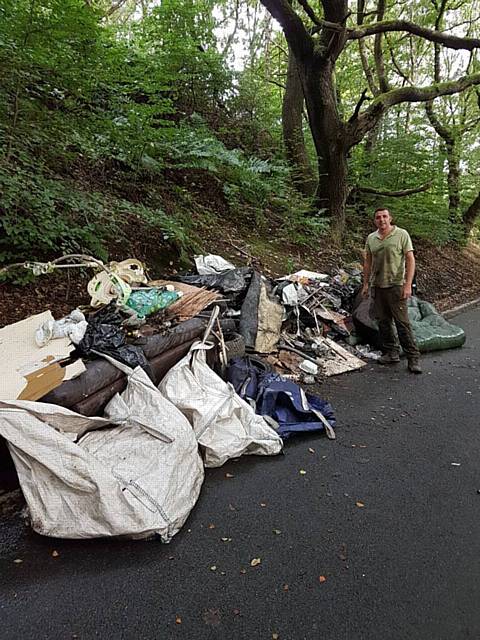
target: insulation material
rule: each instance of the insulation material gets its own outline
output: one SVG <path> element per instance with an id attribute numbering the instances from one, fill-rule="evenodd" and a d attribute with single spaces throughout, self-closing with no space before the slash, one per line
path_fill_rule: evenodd
<path id="1" fill-rule="evenodd" d="M 268 296 L 265 282 L 261 283 L 258 305 L 257 316 L 258 320 L 256 337 L 255 342 L 255 351 L 262 353 L 269 353 L 275 349 L 280 337 L 283 314 L 283 306 Z"/>

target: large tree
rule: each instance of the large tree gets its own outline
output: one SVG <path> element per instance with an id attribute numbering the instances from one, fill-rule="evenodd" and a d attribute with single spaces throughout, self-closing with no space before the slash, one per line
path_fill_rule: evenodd
<path id="1" fill-rule="evenodd" d="M 388 33 L 400 32 L 450 49 L 472 51 L 480 48 L 480 39 L 463 37 L 440 31 L 409 20 L 385 20 L 386 0 L 376 0 L 374 9 L 367 11 L 366 2 L 360 0 L 356 3 L 345 0 L 320 0 L 322 13 L 318 14 L 307 0 L 299 0 L 297 10 L 290 0 L 261 0 L 265 7 L 280 24 L 296 63 L 304 94 L 310 128 L 315 146 L 319 171 L 319 179 L 315 204 L 328 212 L 332 219 L 332 230 L 337 238 L 341 238 L 345 223 L 345 205 L 349 189 L 347 160 L 349 151 L 375 129 L 384 114 L 395 105 L 407 102 L 428 102 L 437 97 L 459 93 L 472 86 L 480 84 L 480 73 L 472 73 L 456 79 L 424 86 L 407 85 L 391 87 L 388 81 L 383 56 L 383 36 Z M 341 113 L 335 77 L 336 68 L 339 58 L 348 45 L 357 40 L 366 72 L 371 74 L 369 83 L 373 96 L 365 108 L 367 93 L 363 92 L 349 118 Z M 363 47 L 365 40 L 373 36 L 375 68 L 371 69 L 368 65 Z M 373 82 L 374 71 L 377 78 Z"/>

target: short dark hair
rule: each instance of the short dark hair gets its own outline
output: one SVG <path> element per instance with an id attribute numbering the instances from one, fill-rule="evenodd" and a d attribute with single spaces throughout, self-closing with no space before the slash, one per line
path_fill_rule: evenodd
<path id="1" fill-rule="evenodd" d="M 379 207 L 377 207 L 374 212 L 374 214 L 375 216 L 378 211 L 387 211 L 390 215 L 390 216 L 392 215 L 390 211 L 387 207 L 381 206 Z"/>

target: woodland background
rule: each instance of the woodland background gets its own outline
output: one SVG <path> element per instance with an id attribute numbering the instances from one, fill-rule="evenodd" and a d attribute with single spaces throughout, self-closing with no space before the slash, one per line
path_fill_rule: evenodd
<path id="1" fill-rule="evenodd" d="M 191 254 L 221 238 L 245 256 L 274 261 L 277 271 L 293 269 L 300 251 L 338 251 L 357 260 L 376 205 L 391 207 L 399 224 L 407 227 L 419 244 L 459 251 L 478 235 L 480 131 L 480 0 L 359 0 L 355 3 L 344 0 L 228 0 L 0 0 L 0 265 L 81 252 L 103 259 L 136 256 L 159 268 L 186 265 Z M 31 277 L 27 271 L 0 275 L 23 283 Z"/>

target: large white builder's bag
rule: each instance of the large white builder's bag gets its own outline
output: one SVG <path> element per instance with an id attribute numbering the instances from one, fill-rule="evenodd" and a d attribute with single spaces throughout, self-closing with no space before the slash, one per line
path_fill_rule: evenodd
<path id="1" fill-rule="evenodd" d="M 170 401 L 186 416 L 192 425 L 197 439 L 203 450 L 205 467 L 219 467 L 229 459 L 245 454 L 266 455 L 275 455 L 281 451 L 283 444 L 281 438 L 262 416 L 256 415 L 253 408 L 236 393 L 232 385 L 223 381 L 206 363 L 206 351 L 214 345 L 204 342 L 196 342 L 192 346 L 188 354 L 168 371 L 158 387 L 162 393 Z"/>
<path id="2" fill-rule="evenodd" d="M 0 402 L 0 433 L 8 442 L 30 513 L 32 526 L 40 534 L 64 538 L 86 538 L 102 536 L 125 536 L 142 539 L 157 534 L 167 543 L 181 528 L 197 500 L 204 477 L 204 471 L 195 436 L 189 423 L 180 411 L 161 394 L 141 368 L 133 370 L 117 363 L 128 375 L 127 389 L 120 395 L 115 395 L 105 409 L 105 418 L 88 418 L 56 405 L 27 401 Z"/>

